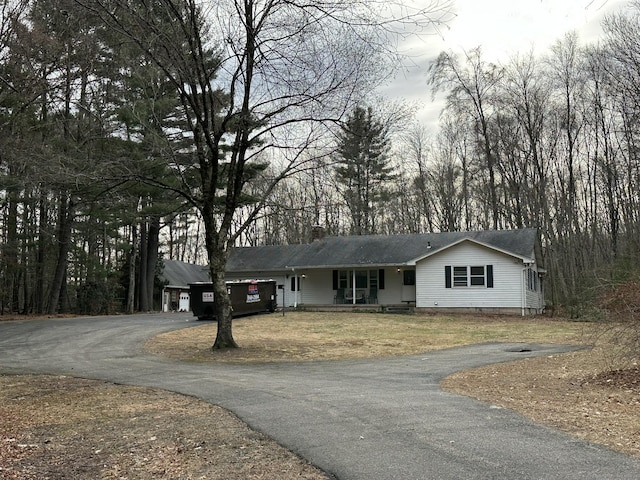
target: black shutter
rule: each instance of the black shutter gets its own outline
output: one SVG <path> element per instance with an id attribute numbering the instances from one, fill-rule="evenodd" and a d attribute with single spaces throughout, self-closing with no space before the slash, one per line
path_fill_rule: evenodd
<path id="1" fill-rule="evenodd" d="M 294 276 L 291 276 L 291 291 L 296 291 L 296 282 L 297 278 L 294 274 Z"/>
<path id="2" fill-rule="evenodd" d="M 491 265 L 487 265 L 486 268 L 486 277 L 487 288 L 492 288 L 494 287 L 493 276 L 493 266 Z"/>
<path id="3" fill-rule="evenodd" d="M 445 287 L 448 288 L 452 288 L 452 271 L 451 266 L 445 266 Z"/>
<path id="4" fill-rule="evenodd" d="M 385 270 L 383 269 L 379 269 L 378 276 L 378 288 L 381 290 L 385 288 L 385 276 L 384 274 Z"/>
<path id="5" fill-rule="evenodd" d="M 333 270 L 332 275 L 333 275 L 332 279 L 333 283 L 333 290 L 337 290 L 338 288 L 338 270 Z"/>

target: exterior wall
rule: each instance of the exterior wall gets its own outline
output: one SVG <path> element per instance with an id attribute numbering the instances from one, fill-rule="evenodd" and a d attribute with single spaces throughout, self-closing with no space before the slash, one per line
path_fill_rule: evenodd
<path id="1" fill-rule="evenodd" d="M 335 292 L 332 288 L 333 283 L 332 270 L 318 269 L 307 270 L 296 272 L 300 276 L 304 275 L 301 280 L 298 304 L 333 304 Z"/>
<path id="2" fill-rule="evenodd" d="M 177 311 L 190 311 L 189 294 L 189 287 L 178 287 L 168 286 L 162 289 L 162 312 Z"/>
<path id="3" fill-rule="evenodd" d="M 535 305 L 537 305 L 537 296 L 538 298 L 537 292 L 534 292 L 527 289 L 526 292 L 526 301 L 525 305 L 528 307 L 534 308 Z"/>
<path id="4" fill-rule="evenodd" d="M 496 315 L 503 315 L 522 316 L 522 309 L 513 307 L 479 307 L 475 308 L 469 307 L 451 307 L 447 308 L 433 307 L 421 307 L 414 310 L 419 313 L 434 314 L 449 314 L 453 315 L 460 314 L 473 314 Z M 538 312 L 529 309 L 525 311 L 525 315 L 532 315 Z"/>
<path id="5" fill-rule="evenodd" d="M 538 273 L 534 265 L 532 268 L 532 272 L 536 277 L 535 289 L 526 288 L 526 306 L 532 310 L 536 313 L 541 313 L 544 309 L 545 305 L 544 298 L 544 293 L 542 281 L 538 276 Z M 526 275 L 523 279 L 526 283 Z"/>
<path id="6" fill-rule="evenodd" d="M 544 308 L 542 281 L 538 278 L 536 291 L 528 289 L 526 269 L 521 260 L 475 243 L 466 241 L 417 262 L 415 269 L 415 305 L 418 310 L 434 312 L 463 311 L 520 314 L 523 310 L 527 314 L 541 313 Z M 309 305 L 333 305 L 336 292 L 333 288 L 333 268 L 274 272 L 257 272 L 250 274 L 227 274 L 227 280 L 240 280 L 250 278 L 265 280 L 271 279 L 284 288 L 277 288 L 277 307 L 289 307 Z M 493 265 L 493 288 L 481 287 L 445 287 L 445 266 L 480 266 Z M 384 267 L 385 289 L 377 289 L 378 305 L 398 305 L 403 303 L 404 270 L 415 267 Z M 291 284 L 294 275 L 299 281 L 299 291 L 292 291 Z M 369 270 L 377 268 L 374 266 L 355 270 Z M 523 295 L 527 302 L 523 306 Z"/>
<path id="7" fill-rule="evenodd" d="M 304 304 L 333 304 L 335 292 L 332 288 L 332 269 L 314 269 L 312 270 L 301 270 L 282 272 L 267 272 L 269 273 L 257 272 L 254 274 L 226 274 L 226 280 L 231 281 L 252 278 L 264 280 L 275 280 L 278 286 L 283 286 L 283 289 L 277 288 L 277 304 L 280 309 L 282 306 L 291 307 Z M 299 291 L 292 290 L 292 277 L 298 277 L 299 287 Z"/>
<path id="8" fill-rule="evenodd" d="M 312 269 L 295 271 L 300 278 L 300 292 L 298 292 L 298 305 L 333 305 L 336 292 L 333 288 L 333 269 Z M 401 303 L 401 298 L 403 278 L 402 271 L 398 272 L 397 268 L 384 268 L 385 284 L 384 290 L 379 288 L 377 294 L 378 300 L 378 304 L 397 304 Z M 288 289 L 286 293 L 287 297 L 293 298 L 294 292 L 290 292 L 290 278 L 287 284 Z M 294 304 L 287 299 L 287 305 L 291 306 Z M 373 267 L 365 270 L 378 269 Z"/>
<path id="9" fill-rule="evenodd" d="M 403 278 L 402 269 L 399 273 L 397 268 L 386 267 L 385 270 L 385 288 L 378 291 L 378 303 L 385 305 L 394 304 L 401 304 Z"/>
<path id="10" fill-rule="evenodd" d="M 515 311 L 522 308 L 523 284 L 523 266 L 522 262 L 512 257 L 471 242 L 464 242 L 420 261 L 416 266 L 416 286 L 417 290 L 416 303 L 417 308 L 442 309 L 460 308 L 467 309 L 511 309 Z M 445 266 L 479 266 L 493 265 L 493 288 L 482 287 L 445 287 Z"/>

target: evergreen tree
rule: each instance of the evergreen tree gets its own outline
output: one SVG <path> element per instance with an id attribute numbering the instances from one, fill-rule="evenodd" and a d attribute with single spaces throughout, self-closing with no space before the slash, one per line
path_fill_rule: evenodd
<path id="1" fill-rule="evenodd" d="M 389 163 L 389 137 L 388 128 L 375 118 L 371 108 L 356 107 L 353 113 L 349 116 L 338 137 L 338 146 L 335 172 L 339 183 L 343 186 L 342 195 L 351 214 L 351 234 L 362 235 L 376 233 L 378 213 L 391 193 L 387 186 L 389 181 L 395 179 L 394 169 Z"/>

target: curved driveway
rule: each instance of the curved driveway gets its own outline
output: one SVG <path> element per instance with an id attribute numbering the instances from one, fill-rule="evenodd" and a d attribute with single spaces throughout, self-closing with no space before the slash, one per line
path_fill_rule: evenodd
<path id="1" fill-rule="evenodd" d="M 105 380 L 117 383 L 157 387 L 198 397 L 231 410 L 252 427 L 267 434 L 288 448 L 340 480 L 377 480 L 560 479 L 637 480 L 640 476 L 640 461 L 536 424 L 511 411 L 439 390 L 438 382 L 445 376 L 461 369 L 532 356 L 556 354 L 566 350 L 557 346 L 502 344 L 484 344 L 412 356 L 387 359 L 251 365 L 190 364 L 165 360 L 144 354 L 141 348 L 147 338 L 157 333 L 194 325 L 191 316 L 182 313 L 130 316 L 0 322 L 0 373 L 35 373 L 58 374 Z"/>

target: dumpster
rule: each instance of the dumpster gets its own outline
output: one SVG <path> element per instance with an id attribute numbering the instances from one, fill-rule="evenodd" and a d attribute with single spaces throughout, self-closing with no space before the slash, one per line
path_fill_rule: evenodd
<path id="1" fill-rule="evenodd" d="M 231 302 L 232 312 L 234 317 L 266 312 L 274 312 L 277 306 L 276 293 L 276 282 L 272 280 L 246 280 L 240 281 L 226 282 L 227 290 Z M 191 308 L 194 315 L 200 320 L 215 320 L 215 296 L 213 290 L 213 284 L 208 282 L 189 283 Z"/>

